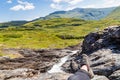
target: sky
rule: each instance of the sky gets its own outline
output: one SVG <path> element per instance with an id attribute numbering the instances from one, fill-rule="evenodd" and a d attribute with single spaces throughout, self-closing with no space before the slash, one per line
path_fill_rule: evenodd
<path id="1" fill-rule="evenodd" d="M 43 17 L 55 11 L 58 11 L 65 10 L 65 11 L 74 9 L 75 8 L 104 8 L 111 7 L 120 6 L 120 0 L 0 0 L 0 22 L 14 21 L 17 20 L 25 20 L 29 21 L 40 17 Z"/>

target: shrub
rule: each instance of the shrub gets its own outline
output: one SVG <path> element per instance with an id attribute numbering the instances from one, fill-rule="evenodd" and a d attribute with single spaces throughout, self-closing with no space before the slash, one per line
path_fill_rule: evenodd
<path id="1" fill-rule="evenodd" d="M 20 34 L 4 34 L 3 37 L 6 38 L 19 38 L 23 36 Z"/>
<path id="2" fill-rule="evenodd" d="M 84 37 L 85 36 L 80 36 L 68 35 L 55 35 L 59 38 L 64 39 L 83 39 Z"/>

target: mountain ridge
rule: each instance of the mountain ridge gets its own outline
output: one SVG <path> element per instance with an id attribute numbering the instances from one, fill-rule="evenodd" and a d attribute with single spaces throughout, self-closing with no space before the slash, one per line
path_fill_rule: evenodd
<path id="1" fill-rule="evenodd" d="M 67 11 L 56 11 L 52 13 L 51 13 L 48 15 L 44 17 L 40 17 L 40 18 L 34 20 L 43 20 L 55 18 L 74 18 L 88 20 L 99 20 L 105 17 L 113 11 L 116 7 L 111 7 L 109 8 L 77 8 Z"/>
<path id="2" fill-rule="evenodd" d="M 120 6 L 118 7 L 111 12 L 105 19 L 111 19 L 120 20 Z"/>

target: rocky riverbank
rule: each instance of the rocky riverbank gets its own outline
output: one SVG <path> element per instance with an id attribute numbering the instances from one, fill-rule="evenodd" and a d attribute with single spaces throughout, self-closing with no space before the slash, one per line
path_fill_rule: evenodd
<path id="1" fill-rule="evenodd" d="M 13 59 L 12 59 L 5 57 L 1 57 L 0 60 L 0 80 L 67 80 L 68 76 L 72 75 L 78 68 L 77 67 L 79 63 L 76 61 L 80 59 L 80 55 L 84 53 L 88 55 L 90 57 L 91 65 L 92 68 L 95 74 L 95 77 L 91 80 L 120 80 L 120 37 L 120 26 L 111 26 L 113 27 L 109 27 L 102 31 L 98 32 L 91 33 L 86 36 L 82 44 L 82 48 L 80 45 L 73 46 L 63 49 L 52 49 L 54 50 L 48 49 L 33 50 L 25 49 L 6 49 L 2 50 L 6 53 L 9 52 L 9 53 L 20 54 L 21 56 L 21 57 Z M 59 72 L 52 71 L 52 73 L 47 72 L 56 64 L 60 64 L 60 69 L 61 67 L 62 72 L 57 71 Z M 69 56 L 66 58 L 68 58 L 62 66 L 61 64 L 61 59 L 67 57 L 65 56 Z M 72 66 L 70 66 L 70 65 L 72 61 Z M 74 52 L 75 50 L 76 52 L 76 53 Z"/>
<path id="2" fill-rule="evenodd" d="M 9 54 L 19 54 L 23 57 L 11 59 L 8 57 L 1 57 L 0 64 L 0 80 L 25 80 L 23 79 L 28 80 L 46 80 L 48 79 L 53 80 L 60 77 L 64 75 L 67 75 L 63 78 L 65 79 L 70 75 L 69 73 L 65 73 L 64 71 L 61 73 L 60 74 L 59 71 L 56 71 L 59 73 L 59 74 L 54 73 L 55 71 L 51 71 L 50 70 L 53 66 L 55 64 L 59 63 L 61 58 L 67 57 L 68 58 L 77 51 L 74 48 L 74 52 L 73 50 L 70 50 L 70 46 L 68 50 L 68 48 L 64 49 L 42 49 L 38 50 L 22 49 L 6 49 L 2 50 L 4 53 Z M 65 62 L 61 60 L 62 64 L 60 62 L 60 66 L 58 66 L 58 68 L 62 66 L 61 65 Z M 49 71 L 51 72 L 49 74 L 48 71 Z"/>

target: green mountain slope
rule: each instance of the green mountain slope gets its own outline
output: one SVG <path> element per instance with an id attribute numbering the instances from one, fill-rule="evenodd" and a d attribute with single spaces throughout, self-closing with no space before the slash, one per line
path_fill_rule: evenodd
<path id="1" fill-rule="evenodd" d="M 118 7 L 109 14 L 105 19 L 109 19 L 120 20 L 120 6 Z"/>
<path id="2" fill-rule="evenodd" d="M 41 19 L 42 20 L 50 19 L 55 18 L 74 18 L 88 20 L 99 20 L 105 17 L 115 9 L 114 7 L 110 8 L 76 8 L 72 10 L 66 11 L 57 11 L 50 14 L 44 17 L 38 18 L 37 20 Z"/>

